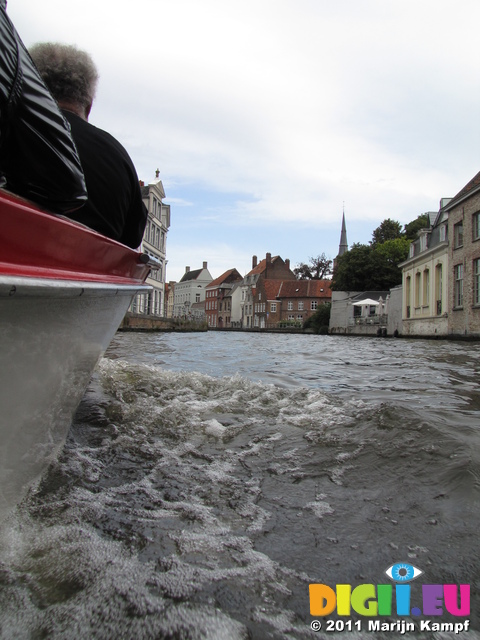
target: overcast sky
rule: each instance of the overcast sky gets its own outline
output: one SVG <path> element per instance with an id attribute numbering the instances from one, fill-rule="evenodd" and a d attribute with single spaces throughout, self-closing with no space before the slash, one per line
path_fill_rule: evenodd
<path id="1" fill-rule="evenodd" d="M 8 13 L 27 47 L 40 40 L 73 43 L 91 53 L 100 71 L 100 85 L 89 121 L 115 135 L 130 152 L 140 179 L 151 182 L 158 167 L 172 215 L 167 244 L 167 279 L 180 280 L 187 265 L 198 269 L 205 260 L 213 277 L 234 266 L 243 274 L 250 270 L 252 254 L 263 258 L 266 252 L 290 259 L 293 265 L 324 252 L 333 259 L 338 250 L 343 205 L 346 213 L 348 243 L 369 242 L 373 230 L 387 216 L 405 224 L 426 211 L 437 210 L 440 198 L 453 196 L 480 170 L 480 97 L 479 0 L 135 0 L 8 0 Z"/>

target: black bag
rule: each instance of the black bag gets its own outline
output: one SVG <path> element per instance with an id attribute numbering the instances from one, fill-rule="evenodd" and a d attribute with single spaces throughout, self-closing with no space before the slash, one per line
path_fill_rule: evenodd
<path id="1" fill-rule="evenodd" d="M 78 154 L 70 133 L 70 126 L 59 110 L 58 106 L 46 87 L 27 51 L 5 11 L 4 2 L 0 1 L 0 162 L 1 186 L 23 197 L 31 200 L 54 213 L 66 213 L 82 206 L 88 200 L 83 172 Z"/>

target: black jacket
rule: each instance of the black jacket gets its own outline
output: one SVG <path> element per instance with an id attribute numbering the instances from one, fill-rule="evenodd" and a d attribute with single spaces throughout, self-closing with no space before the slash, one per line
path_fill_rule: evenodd
<path id="1" fill-rule="evenodd" d="M 76 145 L 84 172 L 88 195 L 88 201 L 82 208 L 68 214 L 69 218 L 76 220 L 105 235 L 133 248 L 137 248 L 141 243 L 147 219 L 147 211 L 143 203 L 137 174 L 132 161 L 124 147 L 111 135 L 89 123 L 77 115 L 64 110 L 64 114 L 71 126 L 72 137 Z"/>

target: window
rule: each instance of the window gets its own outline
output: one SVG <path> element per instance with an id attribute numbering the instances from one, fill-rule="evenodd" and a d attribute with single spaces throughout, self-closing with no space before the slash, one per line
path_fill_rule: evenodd
<path id="1" fill-rule="evenodd" d="M 480 258 L 478 258 L 473 261 L 473 274 L 474 294 L 473 301 L 474 305 L 480 305 Z"/>
<path id="2" fill-rule="evenodd" d="M 304 310 L 304 303 L 303 301 L 299 301 L 298 304 L 298 310 L 300 311 Z"/>
<path id="3" fill-rule="evenodd" d="M 428 234 L 424 233 L 420 236 L 420 251 L 425 251 L 427 248 L 427 235 Z"/>
<path id="4" fill-rule="evenodd" d="M 442 242 L 446 241 L 446 237 L 447 235 L 446 233 L 447 227 L 446 225 L 442 225 L 439 230 L 440 234 L 440 241 Z"/>
<path id="5" fill-rule="evenodd" d="M 473 214 L 472 219 L 472 240 L 476 240 L 480 239 L 480 212 L 477 212 Z"/>
<path id="6" fill-rule="evenodd" d="M 408 318 L 410 317 L 411 293 L 411 277 L 407 275 L 406 280 L 405 292 L 406 312 L 406 317 Z"/>
<path id="7" fill-rule="evenodd" d="M 459 264 L 454 267 L 454 307 L 463 307 L 463 264 Z"/>
<path id="8" fill-rule="evenodd" d="M 312 300 L 311 303 L 311 310 L 315 310 L 317 309 L 318 301 L 314 300 Z"/>
<path id="9" fill-rule="evenodd" d="M 428 306 L 429 302 L 430 277 L 429 270 L 425 269 L 423 273 L 423 304 L 424 306 Z"/>
<path id="10" fill-rule="evenodd" d="M 460 222 L 454 225 L 454 248 L 458 248 L 463 246 L 463 221 Z"/>
<path id="11" fill-rule="evenodd" d="M 272 313 L 276 313 L 277 309 L 277 303 L 273 302 L 270 305 L 270 310 Z"/>
<path id="12" fill-rule="evenodd" d="M 287 308 L 289 310 L 293 310 L 293 301 L 288 301 Z"/>
<path id="13" fill-rule="evenodd" d="M 415 289 L 414 293 L 415 297 L 415 307 L 419 307 L 420 305 L 420 295 L 421 279 L 421 275 L 418 271 L 415 275 Z"/>
<path id="14" fill-rule="evenodd" d="M 196 303 L 199 303 L 200 301 L 200 295 L 198 292 L 195 297 L 196 299 Z"/>
<path id="15" fill-rule="evenodd" d="M 443 281 L 442 264 L 438 264 L 435 269 L 435 289 L 436 295 L 436 311 L 437 315 L 441 315 L 442 311 L 442 295 Z"/>

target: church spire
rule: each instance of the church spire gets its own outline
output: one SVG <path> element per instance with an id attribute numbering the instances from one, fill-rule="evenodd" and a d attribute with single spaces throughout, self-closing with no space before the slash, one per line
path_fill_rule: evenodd
<path id="1" fill-rule="evenodd" d="M 343 207 L 343 211 L 342 224 L 340 240 L 338 256 L 339 256 L 343 255 L 347 250 L 348 252 L 348 247 L 346 229 L 345 216 L 344 205 Z"/>

